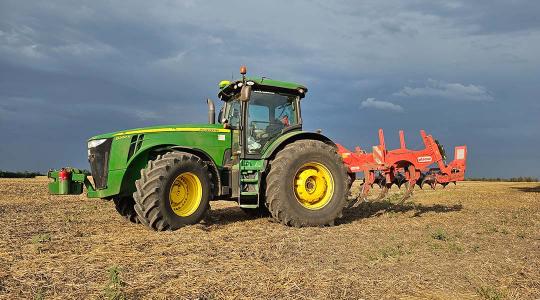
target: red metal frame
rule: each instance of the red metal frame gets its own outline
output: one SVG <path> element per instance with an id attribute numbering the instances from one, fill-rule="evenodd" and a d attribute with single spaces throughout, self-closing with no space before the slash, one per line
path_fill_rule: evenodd
<path id="1" fill-rule="evenodd" d="M 339 153 L 348 169 L 350 173 L 364 172 L 364 186 L 372 186 L 377 180 L 375 175 L 375 171 L 384 177 L 384 182 L 391 184 L 396 182 L 396 177 L 398 173 L 404 175 L 410 186 L 416 184 L 419 179 L 424 180 L 429 176 L 430 184 L 433 188 L 436 183 L 446 186 L 449 182 L 464 181 L 466 166 L 467 149 L 466 145 L 454 147 L 454 160 L 446 165 L 442 156 L 439 150 L 439 146 L 431 135 L 427 135 L 423 129 L 420 132 L 425 148 L 421 150 L 407 150 L 403 131 L 399 130 L 400 145 L 400 149 L 390 150 L 386 149 L 383 130 L 379 128 L 379 145 L 373 147 L 373 153 L 367 153 L 357 146 L 354 152 L 348 150 L 341 145 L 337 145 Z M 436 164 L 438 168 L 431 168 L 429 167 Z"/>

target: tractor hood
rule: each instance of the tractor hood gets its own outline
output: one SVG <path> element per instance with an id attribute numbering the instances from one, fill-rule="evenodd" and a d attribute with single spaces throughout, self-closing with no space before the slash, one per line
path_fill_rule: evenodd
<path id="1" fill-rule="evenodd" d="M 229 132 L 229 129 L 224 129 L 222 124 L 211 124 L 206 123 L 202 124 L 181 124 L 165 125 L 155 126 L 140 128 L 131 129 L 109 133 L 102 134 L 91 137 L 89 140 L 103 139 L 136 134 L 149 134 L 153 133 L 174 132 Z"/>

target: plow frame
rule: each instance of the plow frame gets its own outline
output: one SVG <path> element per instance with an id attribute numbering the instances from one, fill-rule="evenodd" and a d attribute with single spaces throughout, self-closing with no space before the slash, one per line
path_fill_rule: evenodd
<path id="1" fill-rule="evenodd" d="M 403 184 L 407 184 L 407 190 L 402 202 L 411 196 L 415 183 L 421 187 L 427 182 L 433 189 L 437 183 L 445 186 L 449 183 L 464 180 L 466 168 L 467 146 L 456 146 L 454 150 L 454 160 L 447 165 L 436 140 L 430 135 L 426 134 L 424 130 L 419 130 L 425 149 L 417 150 L 407 149 L 403 130 L 399 130 L 400 148 L 392 150 L 387 150 L 383 130 L 379 128 L 379 144 L 372 147 L 373 152 L 369 153 L 357 146 L 354 152 L 348 150 L 341 145 L 337 143 L 338 151 L 350 173 L 362 172 L 364 176 L 364 182 L 359 199 L 367 200 L 367 193 L 374 184 L 378 184 L 382 189 L 381 193 L 376 200 L 384 198 L 392 184 L 396 184 L 399 188 Z M 436 168 L 429 167 L 436 164 Z"/>

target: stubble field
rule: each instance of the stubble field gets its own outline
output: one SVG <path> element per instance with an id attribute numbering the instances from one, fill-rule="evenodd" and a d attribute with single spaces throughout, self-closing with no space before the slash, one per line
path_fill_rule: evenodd
<path id="1" fill-rule="evenodd" d="M 450 186 L 445 190 L 417 190 L 411 201 L 402 206 L 393 205 L 396 194 L 387 201 L 366 203 L 355 209 L 347 209 L 336 227 L 316 228 L 290 228 L 271 222 L 266 218 L 252 219 L 230 202 L 213 202 L 211 211 L 203 223 L 171 232 L 156 233 L 140 225 L 130 224 L 117 214 L 111 202 L 87 199 L 83 196 L 47 196 L 46 179 L 0 179 L 0 299 L 91 299 L 95 298 L 138 299 L 241 299 L 245 298 L 270 299 L 401 299 L 540 299 L 540 187 L 538 183 L 502 183 L 468 182 Z"/>

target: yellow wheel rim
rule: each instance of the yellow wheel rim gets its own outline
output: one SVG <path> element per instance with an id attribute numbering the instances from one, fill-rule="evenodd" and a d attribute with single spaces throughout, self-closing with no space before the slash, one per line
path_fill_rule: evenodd
<path id="1" fill-rule="evenodd" d="M 202 187 L 201 182 L 195 174 L 188 172 L 187 173 L 183 173 L 177 176 L 170 189 L 169 198 L 171 207 L 174 213 L 182 217 L 187 217 L 194 213 L 200 205 L 202 197 Z"/>
<path id="2" fill-rule="evenodd" d="M 330 202 L 334 192 L 334 181 L 331 173 L 324 165 L 314 162 L 303 164 L 296 173 L 294 181 L 294 190 L 297 201 L 303 206 L 312 210 L 317 210 L 322 208 Z"/>

